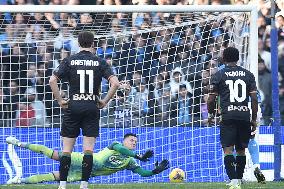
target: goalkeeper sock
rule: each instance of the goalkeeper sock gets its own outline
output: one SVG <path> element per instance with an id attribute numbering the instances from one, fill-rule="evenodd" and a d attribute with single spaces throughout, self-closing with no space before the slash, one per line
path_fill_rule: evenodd
<path id="1" fill-rule="evenodd" d="M 237 179 L 237 175 L 235 165 L 235 161 L 236 161 L 234 156 L 232 155 L 234 154 L 228 154 L 230 155 L 225 155 L 224 160 L 225 168 L 228 176 L 230 180 L 235 179 Z"/>
<path id="2" fill-rule="evenodd" d="M 43 154 L 49 158 L 52 158 L 53 152 L 53 150 L 45 146 L 36 144 L 27 144 L 24 146 L 23 147 L 28 149 L 34 152 Z"/>
<path id="3" fill-rule="evenodd" d="M 84 154 L 82 164 L 82 181 L 88 181 L 90 177 L 92 171 L 93 163 L 93 152 L 91 151 L 85 151 Z"/>
<path id="4" fill-rule="evenodd" d="M 246 163 L 246 156 L 241 156 L 237 155 L 236 158 L 236 165 L 237 179 L 242 179 L 243 177 L 243 175 Z"/>
<path id="5" fill-rule="evenodd" d="M 68 172 L 70 167 L 71 161 L 71 155 L 70 153 L 66 153 L 64 151 L 60 159 L 60 164 L 59 168 L 60 176 L 60 181 L 67 181 Z"/>
<path id="6" fill-rule="evenodd" d="M 56 180 L 53 174 L 54 173 L 48 173 L 50 174 L 45 174 L 35 175 L 25 178 L 24 177 L 21 181 L 21 183 L 31 184 L 34 184 L 42 182 L 54 181 Z"/>
<path id="7" fill-rule="evenodd" d="M 254 140 L 256 139 L 250 139 L 248 146 L 248 149 L 251 156 L 252 161 L 254 165 L 259 165 L 259 147 L 256 141 Z"/>

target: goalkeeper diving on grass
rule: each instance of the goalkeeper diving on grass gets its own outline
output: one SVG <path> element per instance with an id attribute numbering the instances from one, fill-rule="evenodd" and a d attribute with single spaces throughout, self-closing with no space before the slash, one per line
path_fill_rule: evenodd
<path id="1" fill-rule="evenodd" d="M 109 175 L 125 169 L 129 170 L 142 176 L 143 177 L 148 177 L 153 175 L 158 174 L 169 168 L 169 161 L 165 159 L 160 162 L 156 162 L 154 170 L 146 170 L 138 165 L 135 159 L 137 159 L 143 162 L 147 162 L 153 156 L 154 152 L 151 150 L 147 150 L 144 154 L 140 155 L 137 154 L 133 151 L 136 149 L 137 141 L 137 135 L 133 133 L 129 133 L 124 135 L 123 143 L 114 142 L 109 146 L 98 152 L 93 154 L 93 160 L 94 162 L 91 175 L 92 177 L 105 175 Z M 9 144 L 12 144 L 19 147 L 25 148 L 37 153 L 41 153 L 47 157 L 57 161 L 61 158 L 62 152 L 55 150 L 49 148 L 43 145 L 25 143 L 20 141 L 14 137 L 7 137 L 5 141 Z M 76 181 L 80 181 L 82 176 L 82 162 L 83 154 L 74 151 L 71 155 L 71 164 L 70 169 L 67 180 L 70 182 Z M 51 173 L 35 175 L 15 181 L 15 183 L 20 183 L 33 184 L 42 182 L 55 181 L 59 181 L 60 176 L 59 171 L 55 171 Z"/>

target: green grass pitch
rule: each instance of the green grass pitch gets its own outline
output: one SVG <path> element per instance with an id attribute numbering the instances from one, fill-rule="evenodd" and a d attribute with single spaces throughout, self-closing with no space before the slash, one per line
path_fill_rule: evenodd
<path id="1" fill-rule="evenodd" d="M 164 183 L 132 183 L 130 184 L 114 184 L 110 185 L 110 184 L 89 185 L 89 189 L 226 189 L 229 187 L 226 187 L 225 183 L 182 183 L 178 184 Z M 242 185 L 242 189 L 283 189 L 284 187 L 284 182 L 269 182 L 265 184 L 259 184 L 255 182 L 251 183 L 247 183 Z M 39 184 L 35 185 L 0 185 L 0 189 L 57 189 L 58 185 L 46 184 Z M 68 184 L 67 189 L 79 189 L 79 185 L 69 185 Z"/>

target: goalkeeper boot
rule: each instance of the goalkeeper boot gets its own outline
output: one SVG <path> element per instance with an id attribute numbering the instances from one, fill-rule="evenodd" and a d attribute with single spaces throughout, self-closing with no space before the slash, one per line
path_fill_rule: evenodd
<path id="1" fill-rule="evenodd" d="M 60 186 L 59 185 L 58 189 L 66 189 L 66 187 Z"/>
<path id="2" fill-rule="evenodd" d="M 10 136 L 6 138 L 6 143 L 11 144 L 17 146 L 21 146 L 21 144 L 19 140 L 14 137 Z"/>
<path id="3" fill-rule="evenodd" d="M 259 184 L 260 183 L 265 184 L 265 177 L 261 171 L 257 166 L 254 171 L 254 174 Z"/>

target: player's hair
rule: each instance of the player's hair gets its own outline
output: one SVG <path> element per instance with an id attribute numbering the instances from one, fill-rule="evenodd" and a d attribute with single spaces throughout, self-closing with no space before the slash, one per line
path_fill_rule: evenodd
<path id="1" fill-rule="evenodd" d="M 237 48 L 233 47 L 229 47 L 225 49 L 224 48 L 223 55 L 223 61 L 226 62 L 237 62 L 239 59 L 239 50 Z"/>
<path id="2" fill-rule="evenodd" d="M 80 47 L 85 48 L 91 48 L 94 42 L 94 37 L 93 33 L 92 33 L 88 31 L 82 31 L 84 32 L 80 32 L 78 36 L 78 42 L 80 46 Z"/>
<path id="3" fill-rule="evenodd" d="M 130 136 L 136 137 L 137 139 L 137 135 L 133 133 L 128 133 L 124 135 L 124 139 Z"/>

